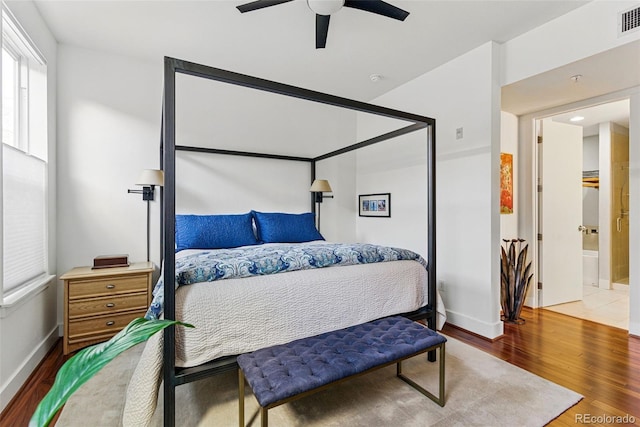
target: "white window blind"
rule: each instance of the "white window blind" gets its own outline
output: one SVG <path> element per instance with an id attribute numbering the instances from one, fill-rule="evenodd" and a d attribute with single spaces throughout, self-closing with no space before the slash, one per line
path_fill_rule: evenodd
<path id="1" fill-rule="evenodd" d="M 1 177 L 1 209 L 0 234 L 2 241 L 2 252 L 0 268 L 0 305 L 9 306 L 48 281 L 48 222 L 47 191 L 48 187 L 47 72 L 46 61 L 22 27 L 3 3 L 2 12 L 2 143 L 0 167 Z"/>
<path id="2" fill-rule="evenodd" d="M 45 201 L 46 181 L 46 166 L 45 162 L 7 145 L 3 144 L 3 241 L 3 289 L 7 292 L 45 274 L 46 270 L 46 205 Z"/>

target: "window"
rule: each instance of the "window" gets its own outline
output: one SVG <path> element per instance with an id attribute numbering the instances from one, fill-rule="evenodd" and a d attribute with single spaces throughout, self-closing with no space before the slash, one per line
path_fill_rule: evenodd
<path id="1" fill-rule="evenodd" d="M 12 146 L 17 147 L 16 132 L 18 115 L 16 114 L 18 97 L 18 80 L 19 58 L 7 47 L 3 46 L 2 53 L 2 110 L 3 114 L 2 125 L 2 142 Z"/>
<path id="2" fill-rule="evenodd" d="M 2 210 L 1 235 L 3 240 L 2 253 L 0 303 L 5 303 L 22 290 L 45 282 L 48 277 L 47 235 L 48 231 L 47 196 L 47 116 L 46 63 L 43 57 L 8 9 L 2 8 L 2 55 L 1 59 L 2 77 L 2 148 L 1 155 Z"/>

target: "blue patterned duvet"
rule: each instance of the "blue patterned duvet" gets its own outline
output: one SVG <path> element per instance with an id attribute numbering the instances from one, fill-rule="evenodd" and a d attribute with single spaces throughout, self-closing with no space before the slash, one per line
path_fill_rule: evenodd
<path id="1" fill-rule="evenodd" d="M 341 266 L 403 260 L 415 260 L 427 268 L 427 262 L 418 254 L 408 250 L 368 244 L 321 243 L 301 244 L 291 244 L 261 245 L 230 249 L 206 250 L 176 259 L 175 265 L 176 287 L 202 282 L 210 282 L 233 278 L 239 278 L 334 266 Z M 154 288 L 152 303 L 145 317 L 151 319 L 159 319 L 163 310 L 164 293 L 162 276 Z"/>

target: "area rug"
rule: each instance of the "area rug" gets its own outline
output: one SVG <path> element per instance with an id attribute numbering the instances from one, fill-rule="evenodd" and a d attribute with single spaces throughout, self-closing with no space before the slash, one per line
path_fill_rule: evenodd
<path id="1" fill-rule="evenodd" d="M 442 426 L 540 426 L 544 425 L 578 402 L 582 396 L 449 337 L 446 346 L 446 406 L 440 407 L 395 376 L 395 366 L 390 366 L 336 385 L 326 390 L 270 410 L 268 423 L 272 426 Z M 120 426 L 126 388 L 143 346 L 139 346 L 129 350 L 108 365 L 74 394 L 65 406 L 56 425 L 61 427 L 108 426 Z M 237 373 L 231 372 L 177 387 L 176 392 L 176 426 L 238 426 Z M 437 393 L 438 363 L 429 363 L 423 354 L 403 363 L 403 372 L 427 389 Z M 246 422 L 253 426 L 259 425 L 258 406 L 248 387 L 245 398 Z M 151 425 L 162 426 L 162 403 L 160 401 Z"/>

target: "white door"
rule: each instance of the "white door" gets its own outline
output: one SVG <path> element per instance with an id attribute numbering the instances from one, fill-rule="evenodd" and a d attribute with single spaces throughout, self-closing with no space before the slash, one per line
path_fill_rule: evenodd
<path id="1" fill-rule="evenodd" d="M 539 227 L 541 238 L 538 243 L 540 267 L 542 288 L 539 301 L 541 306 L 549 306 L 583 299 L 582 233 L 580 229 L 582 218 L 582 166 L 583 162 L 582 151 L 583 144 L 582 127 L 554 122 L 547 118 L 541 124 L 542 143 L 538 144 L 539 172 L 541 191 L 538 198 L 539 204 Z"/>

